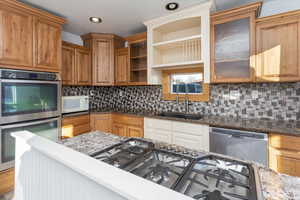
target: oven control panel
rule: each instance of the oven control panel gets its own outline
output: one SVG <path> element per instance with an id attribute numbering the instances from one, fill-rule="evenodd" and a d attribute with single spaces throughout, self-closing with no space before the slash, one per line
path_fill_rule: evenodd
<path id="1" fill-rule="evenodd" d="M 32 80 L 39 80 L 52 81 L 56 81 L 58 80 L 58 76 L 56 73 L 46 72 L 37 72 L 29 71 L 17 70 L 1 69 L 0 72 L 0 78 L 5 79 L 13 79 Z"/>

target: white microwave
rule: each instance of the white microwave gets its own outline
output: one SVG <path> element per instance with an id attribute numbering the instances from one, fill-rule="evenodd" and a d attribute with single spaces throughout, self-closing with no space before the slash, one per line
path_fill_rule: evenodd
<path id="1" fill-rule="evenodd" d="M 89 97 L 87 96 L 65 96 L 63 97 L 62 98 L 62 113 L 70 113 L 77 112 L 88 111 L 89 109 Z"/>

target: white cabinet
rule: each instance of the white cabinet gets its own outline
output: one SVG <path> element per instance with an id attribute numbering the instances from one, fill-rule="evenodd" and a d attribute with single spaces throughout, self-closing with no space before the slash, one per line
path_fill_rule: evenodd
<path id="1" fill-rule="evenodd" d="M 178 145 L 197 150 L 209 151 L 209 126 L 207 125 L 194 124 L 190 123 L 180 122 L 168 120 L 164 120 L 148 118 L 144 118 L 144 128 L 145 138 L 147 138 L 172 144 Z"/>
<path id="2" fill-rule="evenodd" d="M 148 59 L 148 68 L 147 72 L 148 80 L 148 84 L 162 84 L 162 70 L 170 68 L 204 68 L 204 83 L 209 83 L 210 75 L 210 9 L 212 5 L 212 1 L 209 1 L 180 11 L 161 17 L 144 22 L 147 27 Z"/>

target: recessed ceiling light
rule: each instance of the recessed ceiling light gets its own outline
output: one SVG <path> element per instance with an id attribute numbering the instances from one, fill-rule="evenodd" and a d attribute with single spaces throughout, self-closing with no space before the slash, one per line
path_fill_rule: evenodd
<path id="1" fill-rule="evenodd" d="M 174 10 L 178 9 L 179 5 L 179 4 L 175 2 L 170 2 L 172 3 L 168 3 L 165 8 L 170 11 L 174 11 Z"/>
<path id="2" fill-rule="evenodd" d="M 102 21 L 102 19 L 98 17 L 91 17 L 89 18 L 90 22 L 95 23 L 101 23 Z"/>

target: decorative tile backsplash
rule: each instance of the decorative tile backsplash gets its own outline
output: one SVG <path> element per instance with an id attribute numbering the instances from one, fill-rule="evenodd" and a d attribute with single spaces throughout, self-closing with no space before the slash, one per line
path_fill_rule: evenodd
<path id="1" fill-rule="evenodd" d="M 223 84 L 211 85 L 211 95 L 210 102 L 193 102 L 190 108 L 190 113 L 198 113 L 246 118 L 258 118 L 284 120 L 300 120 L 300 82 L 298 83 L 273 83 L 251 84 Z M 103 109 L 124 110 L 140 112 L 140 111 L 155 112 L 177 111 L 184 112 L 184 103 L 177 103 L 173 101 L 162 101 L 162 90 L 161 86 L 143 86 L 121 87 L 63 87 L 63 95 L 89 95 L 91 99 L 91 108 L 96 109 Z"/>

